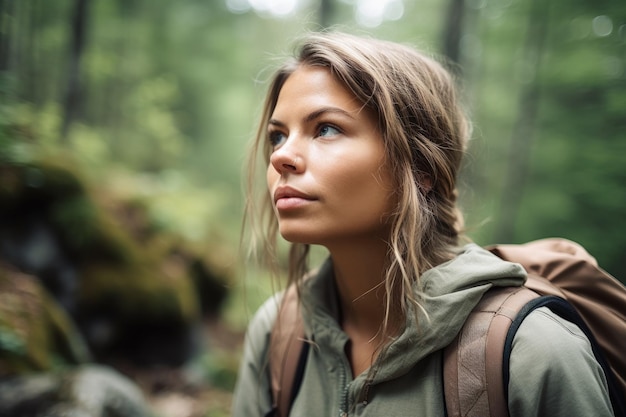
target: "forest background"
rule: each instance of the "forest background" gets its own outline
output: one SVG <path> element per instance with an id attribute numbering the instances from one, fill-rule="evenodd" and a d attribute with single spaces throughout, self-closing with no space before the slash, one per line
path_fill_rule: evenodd
<path id="1" fill-rule="evenodd" d="M 481 244 L 524 241 L 560 235 L 583 244 L 598 260 L 601 266 L 624 282 L 626 278 L 626 168 L 626 3 L 620 0 L 177 0 L 0 0 L 0 164 L 21 166 L 42 158 L 72 166 L 95 192 L 113 199 L 140 199 L 152 224 L 218 256 L 223 268 L 235 269 L 228 285 L 232 293 L 221 313 L 230 328 L 243 329 L 251 313 L 272 290 L 262 271 L 244 269 L 238 248 L 243 212 L 242 178 L 247 147 L 256 127 L 267 78 L 278 58 L 288 55 L 297 35 L 332 27 L 414 45 L 453 63 L 475 128 L 460 184 L 461 201 L 470 237 Z M 45 180 L 41 171 L 31 170 L 25 181 L 33 187 Z M 81 230 L 80 217 L 69 226 Z"/>

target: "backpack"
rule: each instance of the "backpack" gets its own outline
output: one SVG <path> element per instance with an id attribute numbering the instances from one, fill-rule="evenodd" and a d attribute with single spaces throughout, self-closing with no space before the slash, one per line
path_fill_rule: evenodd
<path id="1" fill-rule="evenodd" d="M 535 241 L 520 245 L 498 245 L 486 248 L 502 259 L 521 264 L 528 273 L 528 281 L 521 287 L 493 288 L 487 292 L 469 316 L 456 338 L 444 351 L 444 392 L 447 415 L 451 417 L 462 416 L 508 416 L 508 362 L 515 333 L 525 317 L 538 307 L 548 307 L 556 314 L 579 326 L 591 342 L 596 358 L 604 370 L 608 382 L 610 399 L 616 416 L 626 416 L 625 400 L 626 396 L 626 287 L 598 266 L 596 260 L 581 246 L 568 240 L 555 238 Z M 285 293 L 271 334 L 269 359 L 273 402 L 273 416 L 286 417 L 298 391 L 303 375 L 309 344 L 304 342 L 304 333 L 299 310 L 297 289 L 293 285 Z"/>

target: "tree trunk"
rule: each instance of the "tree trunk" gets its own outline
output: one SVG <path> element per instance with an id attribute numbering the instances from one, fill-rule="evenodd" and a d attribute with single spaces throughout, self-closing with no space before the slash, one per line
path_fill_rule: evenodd
<path id="1" fill-rule="evenodd" d="M 495 235 L 495 242 L 512 242 L 515 237 L 515 227 L 529 172 L 532 145 L 540 97 L 540 88 L 539 73 L 548 30 L 549 16 L 549 5 L 542 0 L 533 0 L 528 17 L 527 30 L 524 49 L 524 62 L 535 72 L 531 80 L 522 85 L 519 97 L 518 116 L 512 132 L 508 157 L 508 167 L 501 196 L 500 211 L 500 220 Z"/>
<path id="2" fill-rule="evenodd" d="M 325 29 L 331 26 L 333 20 L 334 14 L 333 0 L 320 0 L 318 12 L 318 21 L 321 29 Z"/>
<path id="3" fill-rule="evenodd" d="M 61 133 L 62 140 L 66 141 L 70 125 L 76 118 L 78 114 L 80 103 L 81 88 L 80 83 L 80 63 L 86 40 L 86 25 L 88 14 L 88 10 L 89 0 L 75 0 L 71 26 L 69 65 L 66 91 L 64 101 L 64 114 Z"/>
<path id="4" fill-rule="evenodd" d="M 12 26 L 10 23 L 13 16 L 13 0 L 0 0 L 0 72 L 9 71 L 10 36 L 12 30 Z"/>
<path id="5" fill-rule="evenodd" d="M 461 50 L 460 45 L 464 27 L 466 13 L 465 0 L 450 0 L 446 14 L 444 28 L 442 36 L 442 54 L 452 62 L 457 64 L 458 68 L 460 68 L 461 62 Z"/>

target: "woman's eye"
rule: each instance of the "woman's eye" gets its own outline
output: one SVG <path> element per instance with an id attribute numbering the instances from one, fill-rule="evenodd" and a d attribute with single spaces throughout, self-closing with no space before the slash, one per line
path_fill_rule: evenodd
<path id="1" fill-rule="evenodd" d="M 268 137 L 270 143 L 272 147 L 276 147 L 279 146 L 286 140 L 287 136 L 281 132 L 279 131 L 273 131 L 269 132 Z"/>
<path id="2" fill-rule="evenodd" d="M 319 130 L 318 136 L 324 137 L 333 136 L 340 134 L 340 131 L 336 128 L 330 125 L 322 125 Z"/>

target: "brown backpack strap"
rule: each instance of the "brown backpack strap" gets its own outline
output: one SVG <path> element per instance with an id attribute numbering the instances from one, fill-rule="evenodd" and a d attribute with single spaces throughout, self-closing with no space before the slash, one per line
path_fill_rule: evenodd
<path id="1" fill-rule="evenodd" d="M 539 296 L 536 293 L 523 287 L 492 288 L 483 297 L 480 302 L 468 317 L 463 327 L 455 339 L 444 351 L 444 392 L 448 417 L 479 417 L 492 416 L 503 417 L 508 416 L 508 405 L 506 399 L 502 368 L 505 341 L 508 330 L 520 309 L 531 300 Z"/>
<path id="2" fill-rule="evenodd" d="M 289 412 L 297 367 L 304 344 L 304 330 L 301 315 L 299 309 L 299 300 L 296 286 L 290 286 L 286 291 L 280 304 L 278 315 L 270 337 L 270 355 L 269 360 L 273 401 L 273 407 L 276 412 L 275 416 L 286 417 Z"/>

